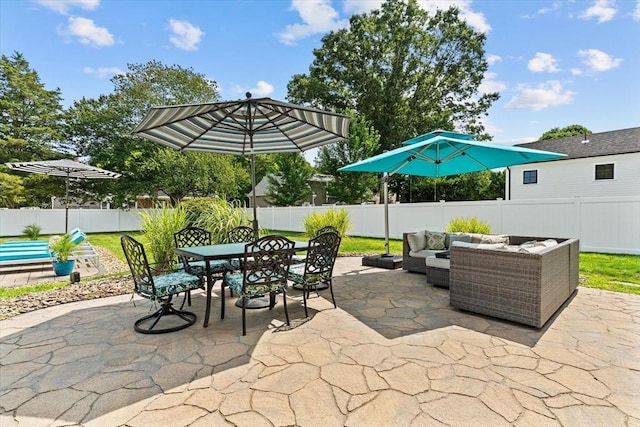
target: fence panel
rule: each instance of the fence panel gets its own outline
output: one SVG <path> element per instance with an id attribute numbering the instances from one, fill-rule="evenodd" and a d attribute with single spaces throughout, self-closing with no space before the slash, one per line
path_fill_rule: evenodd
<path id="1" fill-rule="evenodd" d="M 613 253 L 640 254 L 640 197 L 620 197 L 594 198 L 576 197 L 561 199 L 527 200 L 506 201 L 502 200 L 463 202 L 440 202 L 404 204 L 393 204 L 389 206 L 389 238 L 398 239 L 402 237 L 402 233 L 426 229 L 443 230 L 452 218 L 473 216 L 490 224 L 494 233 L 558 237 L 579 237 L 582 251 Z M 384 205 L 347 205 L 338 207 L 328 206 L 280 207 L 257 208 L 260 227 L 272 230 L 293 231 L 304 231 L 304 218 L 312 212 L 323 212 L 332 208 L 345 208 L 348 212 L 353 226 L 348 234 L 356 236 L 384 237 Z M 87 233 L 136 231 L 141 229 L 139 210 L 70 209 L 69 214 L 69 230 L 78 227 Z M 64 232 L 64 209 L 22 209 L 18 210 L 0 209 L 0 237 L 19 236 L 26 225 L 36 224 L 42 227 L 42 234 L 60 234 Z"/>

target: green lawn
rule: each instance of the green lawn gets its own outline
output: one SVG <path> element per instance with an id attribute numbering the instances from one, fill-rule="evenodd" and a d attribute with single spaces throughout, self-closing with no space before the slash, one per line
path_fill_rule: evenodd
<path id="1" fill-rule="evenodd" d="M 640 256 L 630 255 L 617 255 L 593 253 L 580 253 L 580 266 L 581 286 L 626 293 L 640 294 Z M 356 255 L 384 253 L 384 239 L 346 236 L 342 241 L 340 249 L 340 255 Z M 88 238 L 92 245 L 103 247 L 109 250 L 123 261 L 125 260 L 120 244 L 120 233 L 91 233 Z M 5 298 L 21 294 L 49 289 L 66 285 L 66 283 L 40 285 L 35 287 L 12 289 L 0 289 L 0 298 Z M 266 231 L 265 233 L 281 234 L 293 240 L 307 240 L 305 233 Z M 390 252 L 396 254 L 402 254 L 402 240 L 390 239 Z M 140 232 L 130 233 L 135 238 L 145 244 L 144 234 Z M 16 238 L 2 238 L 0 242 L 7 240 L 16 240 Z"/>

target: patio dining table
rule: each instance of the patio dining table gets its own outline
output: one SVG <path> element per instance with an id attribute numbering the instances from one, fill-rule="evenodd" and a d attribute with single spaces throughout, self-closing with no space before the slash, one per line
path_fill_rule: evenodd
<path id="1" fill-rule="evenodd" d="M 206 295 L 206 309 L 203 327 L 208 327 L 210 312 L 212 290 L 214 283 L 209 262 L 216 260 L 229 260 L 243 257 L 245 252 L 245 247 L 248 242 L 236 243 L 186 247 L 175 248 L 174 251 L 177 255 L 191 258 L 197 260 L 205 261 L 205 273 L 207 278 Z M 294 252 L 306 251 L 309 245 L 308 242 L 295 241 Z"/>

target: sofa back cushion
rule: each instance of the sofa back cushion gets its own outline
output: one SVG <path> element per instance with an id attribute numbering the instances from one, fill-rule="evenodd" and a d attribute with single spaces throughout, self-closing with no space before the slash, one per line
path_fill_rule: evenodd
<path id="1" fill-rule="evenodd" d="M 446 248 L 450 248 L 453 242 L 458 241 L 464 242 L 468 243 L 471 242 L 471 237 L 469 234 L 459 233 L 447 233 L 446 241 L 445 244 Z"/>
<path id="2" fill-rule="evenodd" d="M 425 249 L 427 245 L 426 234 L 425 236 L 425 231 L 418 231 L 418 232 L 407 235 L 407 241 L 409 245 L 411 251 L 416 252 Z"/>

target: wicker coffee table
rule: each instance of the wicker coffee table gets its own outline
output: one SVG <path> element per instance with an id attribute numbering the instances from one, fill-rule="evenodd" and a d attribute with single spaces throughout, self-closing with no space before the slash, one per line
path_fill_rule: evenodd
<path id="1" fill-rule="evenodd" d="M 430 256 L 425 259 L 426 267 L 426 276 L 427 282 L 432 284 L 435 286 L 449 289 L 450 259 L 438 258 L 435 256 Z"/>

